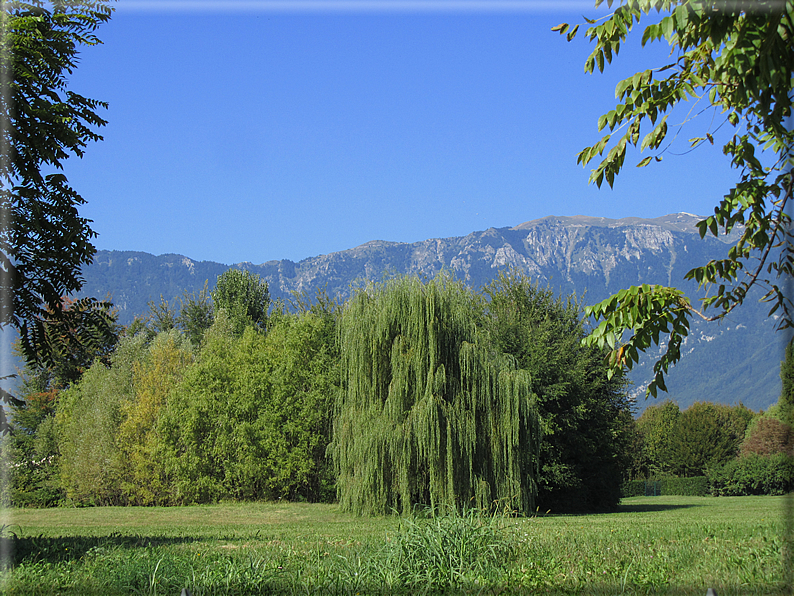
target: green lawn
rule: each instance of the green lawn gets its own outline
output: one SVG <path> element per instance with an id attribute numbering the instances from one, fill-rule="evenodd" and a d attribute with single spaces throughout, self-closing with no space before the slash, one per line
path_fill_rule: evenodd
<path id="1" fill-rule="evenodd" d="M 179 594 L 181 587 L 189 587 L 195 596 L 211 594 L 408 594 L 434 591 L 434 584 L 416 583 L 406 587 L 406 576 L 397 572 L 405 526 L 398 517 L 364 518 L 346 515 L 333 505 L 251 503 L 174 508 L 99 508 L 2 511 L 6 547 L 16 546 L 3 573 L 3 594 Z M 626 499 L 617 513 L 590 515 L 552 515 L 498 520 L 498 540 L 510 548 L 501 568 L 465 572 L 447 593 L 691 594 L 705 594 L 708 587 L 715 587 L 719 594 L 783 594 L 783 568 L 781 562 L 788 499 L 782 497 L 649 497 Z"/>

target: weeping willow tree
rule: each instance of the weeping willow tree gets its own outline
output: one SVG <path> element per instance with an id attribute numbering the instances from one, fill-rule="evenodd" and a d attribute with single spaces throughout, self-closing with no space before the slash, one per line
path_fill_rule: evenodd
<path id="1" fill-rule="evenodd" d="M 464 286 L 444 276 L 425 284 L 415 278 L 400 278 L 359 291 L 345 306 L 340 323 L 343 386 L 335 408 L 334 439 L 330 449 L 335 461 L 339 502 L 345 510 L 360 514 L 407 513 L 417 503 L 435 508 L 490 507 L 494 502 L 507 503 L 522 512 L 533 511 L 540 436 L 537 411 L 527 371 L 517 370 L 512 359 L 489 350 L 477 325 L 482 313 L 481 301 Z"/>

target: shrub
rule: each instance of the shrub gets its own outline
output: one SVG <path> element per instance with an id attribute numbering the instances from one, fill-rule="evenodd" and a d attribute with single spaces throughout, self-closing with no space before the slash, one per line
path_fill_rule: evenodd
<path id="1" fill-rule="evenodd" d="M 637 479 L 635 480 L 631 480 L 624 483 L 621 488 L 621 496 L 624 498 L 630 497 L 645 496 L 646 486 L 647 480 L 641 479 Z"/>
<path id="2" fill-rule="evenodd" d="M 711 493 L 718 496 L 766 495 L 783 495 L 794 488 L 794 458 L 781 453 L 765 456 L 754 454 L 732 460 L 724 464 L 714 466 L 708 470 L 708 475 Z"/>
<path id="3" fill-rule="evenodd" d="M 705 496 L 708 492 L 708 480 L 706 476 L 697 476 L 695 477 L 682 478 L 676 477 L 667 477 L 659 479 L 661 482 L 661 494 L 666 495 L 695 496 Z"/>

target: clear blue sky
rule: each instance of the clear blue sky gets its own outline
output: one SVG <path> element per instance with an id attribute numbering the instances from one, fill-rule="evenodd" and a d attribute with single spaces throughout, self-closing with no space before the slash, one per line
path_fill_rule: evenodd
<path id="1" fill-rule="evenodd" d="M 88 202 L 81 212 L 94 221 L 97 248 L 183 254 L 194 259 L 231 263 L 303 258 L 350 248 L 373 239 L 409 242 L 516 224 L 550 215 L 634 216 L 653 217 L 679 211 L 709 215 L 735 177 L 718 147 L 707 146 L 680 157 L 701 127 L 686 126 L 662 163 L 636 170 L 637 154 L 631 154 L 614 190 L 587 184 L 589 169 L 576 164 L 576 152 L 598 140 L 597 117 L 613 107 L 616 81 L 642 69 L 667 63 L 669 50 L 661 45 L 643 49 L 629 42 L 604 74 L 585 75 L 582 67 L 592 45 L 581 35 L 571 43 L 549 29 L 557 24 L 605 14 L 589 2 L 567 1 L 304 2 L 300 1 L 198 2 L 119 0 L 112 20 L 97 32 L 105 44 L 84 50 L 71 87 L 83 95 L 109 102 L 102 142 L 90 145 L 84 158 L 68 160 L 65 174 Z M 670 119 L 672 125 L 686 118 L 684 111 Z"/>

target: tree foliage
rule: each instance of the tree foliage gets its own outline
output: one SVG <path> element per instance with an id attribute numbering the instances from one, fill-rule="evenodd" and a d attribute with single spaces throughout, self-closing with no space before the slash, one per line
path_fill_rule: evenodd
<path id="1" fill-rule="evenodd" d="M 543 289 L 518 272 L 503 273 L 483 291 L 488 299 L 485 327 L 488 331 L 490 346 L 515 358 L 518 367 L 529 373 L 538 408 L 543 434 L 540 450 L 540 463 L 538 507 L 555 511 L 608 509 L 616 506 L 620 497 L 620 486 L 627 463 L 626 453 L 630 439 L 631 415 L 622 374 L 609 380 L 602 350 L 580 344 L 586 335 L 579 305 L 574 297 L 557 297 L 550 289 Z"/>
<path id="2" fill-rule="evenodd" d="M 215 288 L 211 292 L 214 307 L 216 311 L 223 309 L 234 326 L 235 332 L 240 335 L 245 327 L 251 325 L 258 329 L 265 329 L 267 324 L 267 318 L 270 299 L 267 282 L 261 280 L 259 275 L 241 269 L 229 269 L 218 277 Z"/>
<path id="3" fill-rule="evenodd" d="M 22 374 L 23 382 L 19 392 L 23 399 L 14 401 L 10 409 L 10 419 L 14 429 L 13 434 L 6 436 L 4 446 L 8 451 L 4 453 L 12 464 L 8 479 L 11 504 L 15 506 L 51 506 L 57 504 L 62 496 L 57 476 L 58 470 L 54 456 L 57 450 L 52 448 L 51 444 L 42 440 L 43 436 L 52 434 L 39 431 L 50 424 L 55 414 L 59 391 L 57 387 L 49 384 L 39 375 Z"/>
<path id="4" fill-rule="evenodd" d="M 340 323 L 342 359 L 342 388 L 336 408 L 332 449 L 336 469 L 339 501 L 344 509 L 359 513 L 409 512 L 418 503 L 435 508 L 488 507 L 500 500 L 525 513 L 532 511 L 535 497 L 540 433 L 537 411 L 528 373 L 516 368 L 514 359 L 493 351 L 478 328 L 482 314 L 477 298 L 466 287 L 443 276 L 425 284 L 414 278 L 401 278 L 360 290 L 345 306 Z"/>
<path id="5" fill-rule="evenodd" d="M 708 467 L 724 463 L 736 457 L 739 445 L 744 434 L 744 429 L 742 429 L 740 438 L 735 435 L 732 428 L 722 420 L 715 404 L 704 402 L 697 402 L 681 413 L 670 437 L 669 444 L 670 465 L 674 474 L 687 477 L 704 475 Z"/>
<path id="6" fill-rule="evenodd" d="M 687 103 L 710 123 L 699 138 L 690 139 L 692 147 L 714 143 L 715 130 L 726 125 L 734 131 L 721 149 L 737 172 L 737 183 L 727 191 L 712 215 L 698 223 L 701 236 L 738 233 L 739 238 L 725 259 L 713 260 L 690 271 L 685 277 L 716 291 L 703 301 L 703 309 L 711 308 L 715 314 L 707 315 L 695 308 L 683 293 L 671 287 L 645 285 L 629 288 L 586 310 L 601 321 L 587 341 L 611 349 L 610 362 L 614 368 L 632 367 L 640 353 L 667 336 L 666 350 L 654 367 L 655 376 L 647 390 L 655 397 L 658 389 L 665 390 L 664 375 L 681 357 L 681 347 L 693 316 L 717 321 L 743 302 L 753 286 L 764 288 L 764 299 L 772 303 L 770 314 L 780 310 L 779 327 L 792 327 L 792 300 L 783 281 L 794 272 L 794 257 L 786 208 L 793 195 L 794 129 L 791 125 L 791 90 L 794 85 L 794 52 L 790 51 L 794 32 L 794 0 L 757 0 L 753 2 L 725 2 L 721 0 L 625 0 L 600 22 L 589 20 L 586 35 L 596 45 L 585 64 L 585 72 L 601 71 L 612 61 L 631 32 L 655 10 L 665 15 L 643 28 L 642 45 L 664 39 L 671 47 L 671 61 L 621 80 L 616 87 L 617 106 L 599 118 L 598 129 L 610 129 L 597 143 L 579 152 L 578 161 L 584 165 L 600 159 L 589 180 L 600 186 L 605 180 L 611 187 L 624 164 L 629 145 L 653 152 L 638 162 L 640 168 L 661 160 L 666 148 L 670 112 L 679 104 Z M 553 29 L 573 40 L 580 27 L 563 23 Z M 632 331 L 627 341 L 622 342 L 623 332 Z"/>
<path id="7" fill-rule="evenodd" d="M 198 346 L 202 343 L 204 334 L 211 326 L 214 319 L 214 314 L 213 309 L 207 289 L 207 281 L 204 286 L 198 293 L 188 294 L 186 290 L 180 300 L 180 312 L 176 321 L 178 327 L 183 330 L 194 346 Z"/>
<path id="8" fill-rule="evenodd" d="M 734 406 L 698 401 L 682 412 L 677 404 L 668 399 L 661 403 L 648 407 L 637 421 L 637 427 L 642 437 L 641 446 L 644 462 L 643 477 L 656 477 L 662 475 L 673 475 L 689 477 L 703 475 L 710 466 L 724 463 L 736 457 L 750 423 L 757 415 L 741 404 Z"/>
<path id="9" fill-rule="evenodd" d="M 126 328 L 127 335 L 143 334 L 147 342 L 151 342 L 158 334 L 175 329 L 182 331 L 195 347 L 202 343 L 204 334 L 212 325 L 214 318 L 214 312 L 207 289 L 207 281 L 199 293 L 189 293 L 185 290 L 179 300 L 179 310 L 161 295 L 159 302 L 151 301 L 147 303 L 149 310 L 147 314 L 135 317 L 134 321 Z"/>
<path id="10" fill-rule="evenodd" d="M 0 290 L 4 299 L 0 302 L 0 327 L 11 325 L 18 330 L 23 354 L 29 364 L 52 366 L 58 359 L 57 346 L 47 332 L 47 325 L 65 314 L 62 298 L 81 289 L 80 267 L 91 262 L 95 249 L 90 240 L 95 236 L 88 219 L 80 217 L 77 207 L 85 201 L 70 185 L 62 171 L 64 162 L 70 155 L 81 157 L 88 143 L 102 138 L 96 131 L 106 122 L 96 114 L 105 103 L 86 98 L 68 89 L 68 76 L 77 66 L 79 47 L 99 44 L 93 32 L 112 15 L 108 0 L 55 2 L 49 9 L 44 1 L 34 0 L 28 2 L 6 1 L 0 14 L 0 141 L 3 158 L 0 162 Z M 94 299 L 86 298 L 74 305 L 73 310 L 103 312 L 108 305 L 97 305 Z M 114 325 L 112 320 L 98 320 L 109 329 Z"/>
<path id="11" fill-rule="evenodd" d="M 80 381 L 62 394 L 55 417 L 58 429 L 61 482 L 68 498 L 77 504 L 112 505 L 123 503 L 122 477 L 125 466 L 117 439 L 118 429 L 124 419 L 124 406 L 135 399 L 134 375 L 134 365 L 145 357 L 146 347 L 143 337 L 123 338 L 112 356 L 110 368 L 97 361 L 84 375 Z"/>
<path id="12" fill-rule="evenodd" d="M 107 366 L 110 362 L 110 356 L 118 341 L 122 326 L 117 324 L 117 312 L 109 302 L 98 302 L 91 300 L 74 300 L 64 296 L 60 313 L 55 313 L 48 310 L 41 322 L 48 345 L 46 349 L 50 355 L 50 365 L 44 365 L 45 358 L 38 359 L 39 365 L 33 365 L 35 371 L 49 385 L 65 389 L 78 381 L 82 375 L 97 359 Z"/>
<path id="13" fill-rule="evenodd" d="M 183 380 L 170 395 L 155 428 L 162 444 L 161 457 L 170 485 L 169 503 L 176 504 L 216 501 L 220 499 L 255 500 L 288 498 L 317 501 L 329 498 L 329 468 L 325 459 L 325 451 L 329 440 L 331 404 L 336 390 L 335 336 L 327 321 L 309 313 L 299 317 L 285 317 L 267 336 L 248 326 L 239 338 L 222 308 L 206 337 L 196 363 L 185 372 Z"/>
<path id="14" fill-rule="evenodd" d="M 671 439 L 681 414 L 679 406 L 670 400 L 666 400 L 660 404 L 651 405 L 642 413 L 637 422 L 637 427 L 643 439 L 643 449 L 645 456 L 648 477 L 660 474 L 666 474 L 672 471 Z"/>
<path id="15" fill-rule="evenodd" d="M 779 416 L 782 422 L 790 425 L 794 425 L 794 341 L 790 341 L 786 346 L 784 359 L 781 363 L 780 375 L 782 383 L 782 389 L 781 394 L 776 405 Z"/>
<path id="16" fill-rule="evenodd" d="M 745 457 L 751 454 L 766 456 L 778 453 L 794 456 L 794 435 L 791 426 L 771 417 L 761 417 L 741 446 L 741 456 Z"/>
<path id="17" fill-rule="evenodd" d="M 148 349 L 143 359 L 133 362 L 133 380 L 134 392 L 131 398 L 122 403 L 121 421 L 115 435 L 119 449 L 120 469 L 119 478 L 122 501 L 128 504 L 144 505 L 167 504 L 170 493 L 171 479 L 165 474 L 162 462 L 162 442 L 159 435 L 157 424 L 161 411 L 166 404 L 171 393 L 177 387 L 193 360 L 193 352 L 190 342 L 180 333 L 173 329 L 158 334 Z"/>

